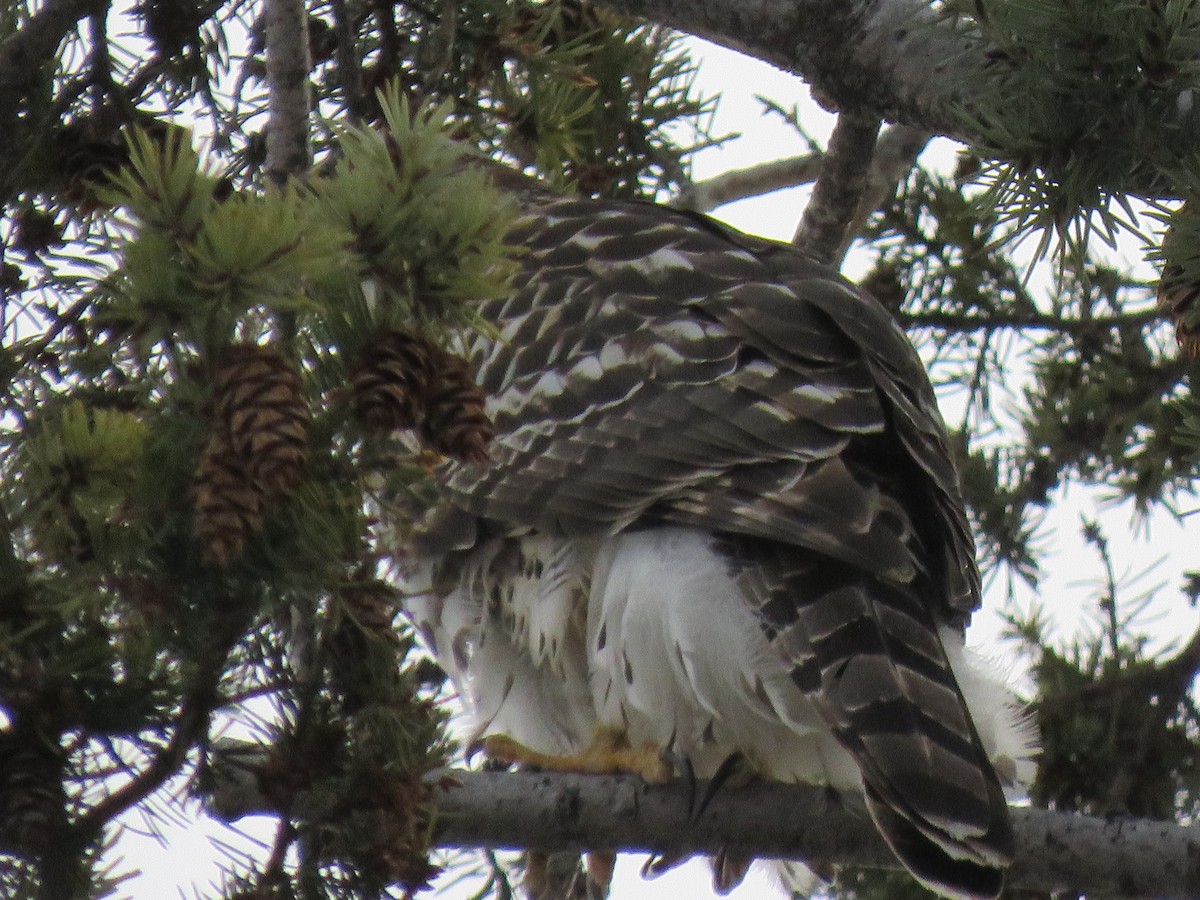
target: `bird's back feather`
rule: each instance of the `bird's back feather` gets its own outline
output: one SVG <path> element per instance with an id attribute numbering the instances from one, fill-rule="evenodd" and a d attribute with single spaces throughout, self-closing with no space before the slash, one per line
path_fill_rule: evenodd
<path id="1" fill-rule="evenodd" d="M 470 546 L 485 535 L 543 534 L 557 539 L 599 541 L 622 532 L 675 526 L 713 535 L 738 587 L 728 602 L 748 604 L 776 658 L 861 771 L 868 807 L 883 836 L 914 875 L 948 897 L 994 897 L 1013 851 L 1005 800 L 942 643 L 980 602 L 979 577 L 946 432 L 920 359 L 884 309 L 838 276 L 793 248 L 738 235 L 706 220 L 644 204 L 558 199 L 529 212 L 510 238 L 527 249 L 514 292 L 481 311 L 500 331 L 500 339 L 481 338 L 471 350 L 496 428 L 489 468 L 448 463 L 425 525 L 422 547 L 435 554 Z"/>

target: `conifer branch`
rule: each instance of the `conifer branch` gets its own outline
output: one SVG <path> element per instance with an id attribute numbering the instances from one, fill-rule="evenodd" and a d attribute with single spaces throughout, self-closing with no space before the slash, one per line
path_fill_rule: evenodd
<path id="1" fill-rule="evenodd" d="M 768 162 L 746 168 L 728 171 L 712 178 L 687 185 L 671 205 L 683 209 L 707 213 L 727 203 L 813 182 L 820 172 L 823 154 L 811 153 Z"/>
<path id="2" fill-rule="evenodd" d="M 429 776 L 438 787 L 435 844 L 445 847 L 532 847 L 550 852 L 617 848 L 625 851 L 713 853 L 721 848 L 765 858 L 804 859 L 874 868 L 900 868 L 861 807 L 822 788 L 796 784 L 761 783 L 719 792 L 702 814 L 695 815 L 691 806 L 706 786 L 680 783 L 652 786 L 633 776 L 582 776 L 540 773 L 489 773 L 447 769 Z M 1012 809 L 1019 850 L 1008 880 L 1009 888 L 1127 898 L 1200 896 L 1200 827 L 1136 819 L 1105 819 L 1027 808 Z M 219 818 L 232 822 L 244 815 L 271 812 L 245 779 L 217 788 L 208 808 Z"/>
<path id="3" fill-rule="evenodd" d="M 308 37 L 307 14 L 303 0 L 268 0 L 266 7 L 266 68 L 269 87 L 269 123 L 267 131 L 267 151 L 266 170 L 274 180 L 282 182 L 289 176 L 306 171 L 311 163 L 309 116 L 311 104 L 311 91 L 308 76 L 311 66 Z"/>
<path id="4" fill-rule="evenodd" d="M 1192 685 L 1200 671 L 1200 628 L 1178 652 L 1163 661 L 1130 669 L 1075 689 L 1058 691 L 1038 698 L 1033 702 L 1037 705 L 1058 705 L 1075 704 L 1083 700 L 1107 697 L 1133 692 L 1160 698 L 1160 705 L 1167 709 L 1174 709 Z"/>
<path id="5" fill-rule="evenodd" d="M 847 111 L 839 117 L 830 139 L 812 195 L 793 238 L 793 243 L 810 251 L 816 257 L 837 266 L 848 242 L 851 223 L 856 220 L 859 207 L 864 196 L 880 126 L 880 119 Z"/>
<path id="6" fill-rule="evenodd" d="M 800 75 L 839 108 L 856 110 L 962 139 L 966 138 L 957 112 L 987 63 L 983 46 L 966 34 L 948 27 L 936 27 L 934 12 L 925 0 L 779 0 L 603 0 L 605 5 L 625 15 L 642 17 L 710 40 Z"/>
<path id="7" fill-rule="evenodd" d="M 1160 309 L 1153 307 L 1135 312 L 1085 318 L 1069 317 L 1033 311 L 999 311 L 985 313 L 963 313 L 946 310 L 925 310 L 914 312 L 899 311 L 895 314 L 903 328 L 932 328 L 959 333 L 978 331 L 990 332 L 1005 329 L 1026 329 L 1052 331 L 1073 335 L 1086 335 L 1117 328 L 1143 327 L 1163 319 Z"/>
<path id="8" fill-rule="evenodd" d="M 146 768 L 133 779 L 97 803 L 76 823 L 75 830 L 88 838 L 98 833 L 113 819 L 148 797 L 178 772 L 188 753 L 207 727 L 209 711 L 208 706 L 193 698 L 185 702 L 176 720 L 172 737 Z"/>
<path id="9" fill-rule="evenodd" d="M 0 128 L 6 135 L 12 121 L 19 111 L 22 98 L 41 76 L 41 71 L 48 59 L 52 59 L 59 45 L 83 17 L 100 13 L 108 7 L 107 0 L 48 0 L 37 12 L 24 20 L 16 31 L 0 42 Z"/>
<path id="10" fill-rule="evenodd" d="M 231 629 L 210 651 L 211 656 L 196 672 L 189 692 L 184 698 L 174 719 L 174 729 L 171 737 L 147 767 L 130 781 L 94 805 L 75 825 L 74 830 L 89 840 L 113 819 L 148 797 L 179 772 L 188 754 L 205 735 L 212 711 L 218 700 L 216 685 L 222 666 L 237 636 Z"/>

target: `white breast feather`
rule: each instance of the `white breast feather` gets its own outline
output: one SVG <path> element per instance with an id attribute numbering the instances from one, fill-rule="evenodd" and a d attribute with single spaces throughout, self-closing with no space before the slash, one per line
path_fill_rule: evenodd
<path id="1" fill-rule="evenodd" d="M 727 561 L 713 550 L 709 534 L 688 528 L 664 528 L 619 534 L 596 545 L 539 535 L 521 540 L 526 565 L 510 585 L 503 613 L 488 614 L 484 575 L 502 542 L 483 543 L 459 586 L 443 598 L 420 594 L 407 600 L 410 615 L 436 638 L 437 652 L 469 701 L 478 733 L 503 733 L 545 752 L 569 752 L 585 746 L 597 724 L 624 727 L 632 743 L 652 742 L 689 758 L 700 778 L 711 774 L 732 752 L 741 751 L 765 777 L 827 784 L 844 791 L 860 787 L 859 769 L 792 681 L 729 574 Z M 1036 739 L 1003 684 L 977 660 L 968 658 L 957 633 L 944 628 L 941 638 L 982 740 L 1005 779 L 1022 785 L 1032 778 Z"/>

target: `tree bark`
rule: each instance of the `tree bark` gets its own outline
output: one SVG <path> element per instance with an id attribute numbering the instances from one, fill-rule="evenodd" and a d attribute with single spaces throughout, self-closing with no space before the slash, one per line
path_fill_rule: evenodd
<path id="1" fill-rule="evenodd" d="M 968 141 L 955 107 L 970 106 L 970 92 L 986 87 L 980 76 L 986 63 L 984 47 L 968 35 L 938 22 L 927 0 L 602 0 L 603 4 L 623 14 L 642 17 L 707 39 L 798 74 L 832 105 Z"/>
<path id="2" fill-rule="evenodd" d="M 700 817 L 689 814 L 689 793 L 683 784 L 650 786 L 631 776 L 595 777 L 457 771 L 443 774 L 438 801 L 437 842 L 444 846 L 536 847 L 547 850 L 615 849 L 662 852 L 678 849 L 710 854 L 721 848 L 765 858 L 803 859 L 880 868 L 900 868 L 860 805 L 844 801 L 827 790 L 807 785 L 764 783 L 719 792 Z M 1018 807 L 1012 810 L 1017 837 L 1017 859 L 1009 872 L 1008 887 L 1114 898 L 1179 898 L 1200 896 L 1200 827 L 1131 819 L 1114 821 Z"/>
<path id="3" fill-rule="evenodd" d="M 952 24 L 951 18 L 932 9 L 930 0 L 599 0 L 621 14 L 639 17 L 708 39 L 801 76 L 827 106 L 954 138 L 968 144 L 984 142 L 979 123 L 996 118 L 985 99 L 995 90 L 992 55 L 1001 50 L 976 32 Z M 1158 123 L 1132 123 L 1120 136 L 1131 146 L 1133 158 L 1161 159 L 1163 145 L 1185 147 L 1200 136 L 1200 105 L 1192 101 L 1191 92 L 1183 89 L 1175 105 Z M 1177 186 L 1165 184 L 1155 168 L 1103 175 L 1105 191 L 1165 198 L 1179 194 Z M 1022 147 L 1011 150 L 1029 167 L 1031 151 L 1036 162 L 1037 148 Z M 1045 148 L 1051 157 L 1062 148 Z"/>
<path id="4" fill-rule="evenodd" d="M 306 171 L 310 164 L 310 136 L 309 119 L 311 92 L 308 78 L 310 66 L 306 8 L 303 0 L 268 0 L 266 7 L 266 63 L 267 79 L 270 86 L 266 168 L 270 177 L 278 183 Z"/>
<path id="5" fill-rule="evenodd" d="M 879 134 L 880 120 L 845 111 L 839 116 L 822 163 L 821 171 L 793 239 L 793 244 L 806 250 L 819 259 L 838 269 L 851 237 L 851 225 L 857 222 L 858 214 L 869 180 L 873 156 Z"/>
<path id="6" fill-rule="evenodd" d="M 710 854 L 721 848 L 760 858 L 796 859 L 879 868 L 901 868 L 882 841 L 857 797 L 840 796 L 822 787 L 764 782 L 720 790 L 701 814 L 695 814 L 696 798 L 704 795 L 705 783 L 649 785 L 634 776 L 587 776 L 541 773 L 489 773 L 461 770 L 433 772 L 428 780 L 437 786 L 434 844 L 443 847 L 529 848 L 548 852 L 598 850 Z M 1133 819 L 1105 819 L 1026 808 L 1012 808 L 1018 853 L 1007 880 L 1010 888 L 1121 898 L 1179 898 L 1200 896 L 1200 827 Z M 252 770 L 265 751 L 232 743 L 214 748 L 218 757 L 237 764 L 212 770 L 218 777 L 205 806 L 213 817 L 230 822 L 247 815 L 273 813 L 256 786 Z"/>

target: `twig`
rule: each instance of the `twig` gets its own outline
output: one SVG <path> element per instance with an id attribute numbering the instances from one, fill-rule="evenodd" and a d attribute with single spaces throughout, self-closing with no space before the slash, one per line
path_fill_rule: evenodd
<path id="1" fill-rule="evenodd" d="M 73 830 L 78 834 L 89 836 L 97 833 L 114 818 L 146 798 L 157 790 L 170 778 L 178 772 L 189 751 L 207 728 L 209 717 L 208 704 L 196 697 L 185 702 L 177 721 L 173 737 L 154 760 L 132 780 L 97 803 L 75 823 Z"/>
<path id="2" fill-rule="evenodd" d="M 843 112 L 839 117 L 830 139 L 812 195 L 793 239 L 794 244 L 805 248 L 818 258 L 836 265 L 840 262 L 841 249 L 864 196 L 880 125 L 879 119 L 854 112 Z"/>
<path id="3" fill-rule="evenodd" d="M 1142 327 L 1159 321 L 1164 317 L 1156 306 L 1132 313 L 1084 318 L 1067 318 L 1051 314 L 1031 312 L 999 312 L 983 315 L 975 313 L 961 313 L 935 310 L 909 313 L 901 311 L 895 314 L 899 322 L 904 328 L 927 327 L 959 332 L 990 331 L 1008 328 L 1050 330 L 1074 335 L 1092 334 L 1102 330 L 1123 327 Z"/>
<path id="4" fill-rule="evenodd" d="M 190 750 L 206 735 L 212 711 L 220 701 L 217 683 L 230 651 L 236 642 L 244 623 L 234 616 L 224 623 L 224 631 L 214 636 L 214 643 L 198 667 L 184 696 L 171 740 L 135 778 L 94 805 L 74 823 L 72 830 L 86 840 L 97 834 L 114 818 L 151 795 L 180 770 Z"/>
<path id="5" fill-rule="evenodd" d="M 1158 694 L 1163 708 L 1174 709 L 1182 699 L 1200 671 L 1200 629 L 1198 629 L 1183 648 L 1173 656 L 1156 664 L 1125 670 L 1120 673 L 1074 689 L 1056 692 L 1037 699 L 1035 705 L 1056 705 L 1074 704 L 1087 699 L 1110 697 L 1117 694 L 1135 692 L 1147 695 Z"/>
<path id="6" fill-rule="evenodd" d="M 812 182 L 816 179 L 820 171 L 823 155 L 813 153 L 769 162 L 754 166 L 727 172 L 709 179 L 688 185 L 672 203 L 674 207 L 701 212 L 707 212 L 730 202 Z"/>

